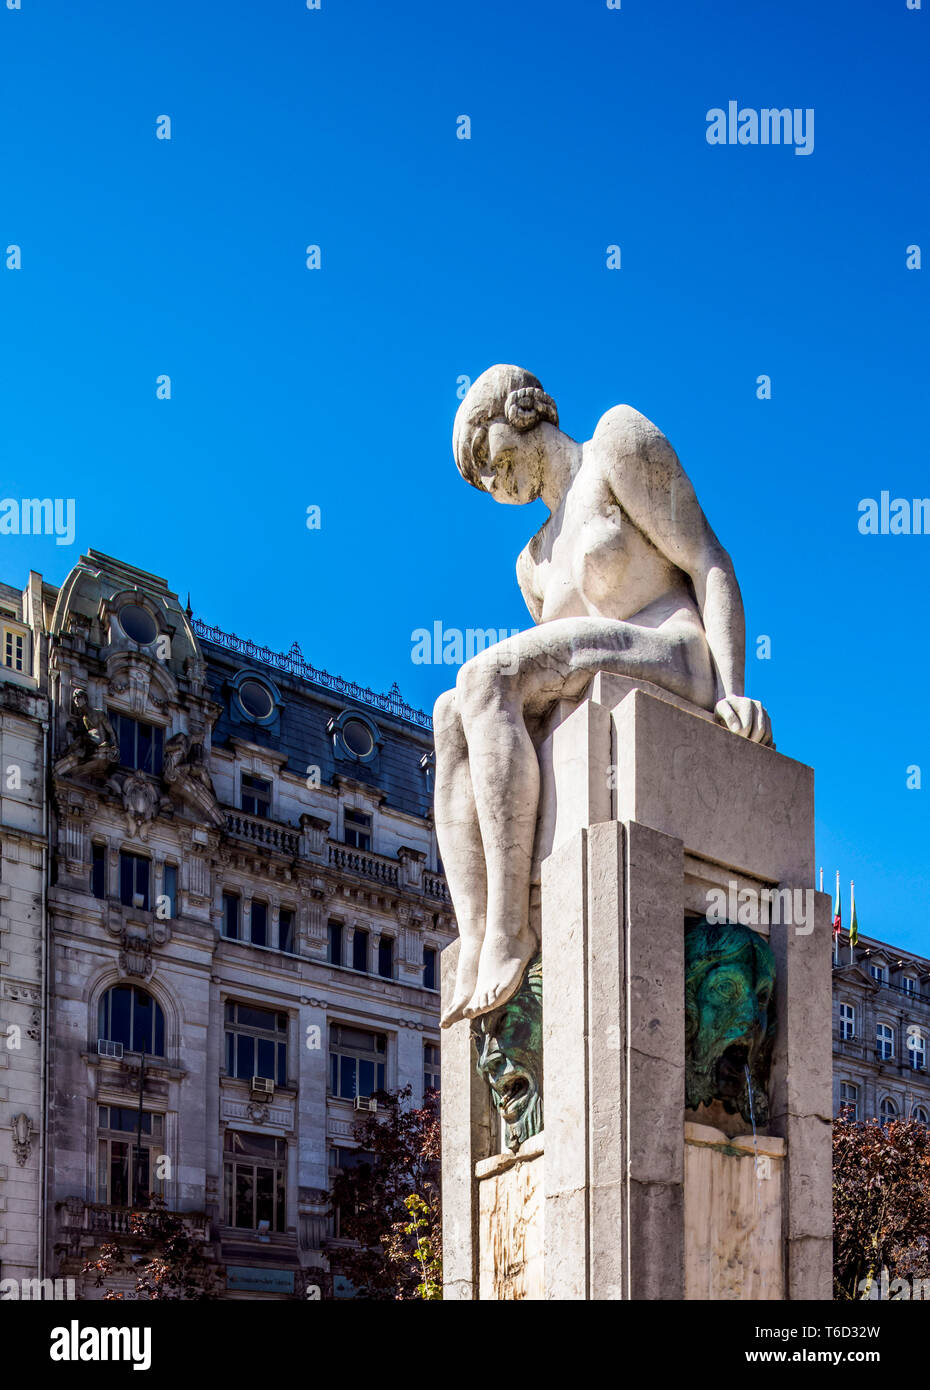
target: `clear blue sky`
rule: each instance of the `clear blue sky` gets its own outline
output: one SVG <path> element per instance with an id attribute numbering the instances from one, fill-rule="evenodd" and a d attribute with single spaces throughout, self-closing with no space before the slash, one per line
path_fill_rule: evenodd
<path id="1" fill-rule="evenodd" d="M 502 508 L 460 481 L 449 450 L 457 380 L 501 360 L 529 367 L 557 399 L 564 428 L 583 439 L 610 405 L 629 401 L 667 431 L 738 571 L 748 615 L 748 689 L 771 709 L 779 749 L 817 767 L 819 863 L 856 880 L 861 930 L 930 953 L 930 746 L 926 617 L 930 536 L 860 536 L 857 505 L 862 497 L 928 495 L 928 276 L 904 266 L 909 243 L 930 254 L 926 88 L 930 7 L 909 12 L 903 0 L 782 0 L 774 6 L 642 0 L 455 4 L 326 0 L 313 12 L 300 0 L 162 0 L 158 5 L 24 0 L 20 12 L 0 7 L 0 111 L 4 136 L 0 245 L 22 245 L 22 270 L 0 269 L 0 495 L 75 497 L 76 543 L 0 536 L 0 576 L 20 584 L 31 567 L 57 583 L 89 545 L 165 575 L 203 618 L 280 650 L 297 640 L 313 663 L 429 708 L 455 671 L 411 664 L 411 630 L 423 626 L 514 628 L 529 624 L 512 568 L 542 509 Z M 747 107 L 815 108 L 815 151 L 805 158 L 784 147 L 707 145 L 705 112 L 732 99 Z M 905 789 L 909 764 L 922 766 L 926 789 Z M 757 634 L 772 637 L 772 660 L 753 658 Z M 322 270 L 305 269 L 307 244 L 322 246 Z M 155 400 L 158 374 L 171 374 L 172 400 Z M 156 117 L 171 116 L 172 140 L 155 140 Z M 622 270 L 606 270 L 606 247 L 622 246 Z M 759 374 L 772 376 L 772 400 L 755 399 Z M 322 507 L 322 529 L 306 530 L 308 505 Z M 460 114 L 472 118 L 471 141 L 455 138 Z"/>

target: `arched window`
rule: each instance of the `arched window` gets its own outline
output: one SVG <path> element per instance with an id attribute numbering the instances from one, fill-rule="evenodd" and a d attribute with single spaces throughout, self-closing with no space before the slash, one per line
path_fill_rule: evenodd
<path id="1" fill-rule="evenodd" d="M 137 986 L 121 984 L 112 987 L 101 997 L 98 1014 L 98 1038 L 111 1042 L 120 1043 L 126 1051 L 147 1053 L 156 1056 L 165 1056 L 165 1022 L 163 1010 L 151 995 Z"/>
<path id="2" fill-rule="evenodd" d="M 916 1106 L 912 1113 L 912 1119 L 917 1122 L 921 1123 L 925 1125 L 928 1124 L 928 1114 L 926 1108 L 922 1106 Z"/>
<path id="3" fill-rule="evenodd" d="M 885 1097 L 882 1101 L 880 1107 L 880 1117 L 883 1124 L 896 1119 L 898 1115 L 897 1107 L 894 1101 L 889 1097 Z"/>

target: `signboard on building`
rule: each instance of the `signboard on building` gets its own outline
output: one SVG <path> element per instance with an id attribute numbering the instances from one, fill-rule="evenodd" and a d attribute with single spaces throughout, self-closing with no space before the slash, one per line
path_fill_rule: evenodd
<path id="1" fill-rule="evenodd" d="M 280 1269 L 257 1267 L 227 1266 L 227 1290 L 256 1292 L 293 1294 L 295 1288 L 294 1271 Z"/>

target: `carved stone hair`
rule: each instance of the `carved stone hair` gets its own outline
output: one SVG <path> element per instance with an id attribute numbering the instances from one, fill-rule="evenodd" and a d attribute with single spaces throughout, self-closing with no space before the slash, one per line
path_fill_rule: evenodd
<path id="1" fill-rule="evenodd" d="M 544 420 L 558 426 L 558 412 L 554 401 L 542 388 L 537 378 L 527 371 L 513 365 L 495 365 L 480 375 L 472 385 L 457 411 L 453 433 L 453 448 L 456 464 L 463 477 L 475 487 L 483 488 L 479 478 L 480 467 L 487 461 L 487 425 L 493 420 L 503 418 L 515 429 L 528 432 Z"/>

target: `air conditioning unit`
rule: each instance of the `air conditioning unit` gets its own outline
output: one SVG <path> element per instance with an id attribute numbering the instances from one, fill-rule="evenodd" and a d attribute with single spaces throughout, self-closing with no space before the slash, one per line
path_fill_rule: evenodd
<path id="1" fill-rule="evenodd" d="M 124 1047 L 121 1042 L 110 1041 L 102 1038 L 98 1038 L 97 1048 L 98 1056 L 116 1059 L 122 1059 Z"/>
<path id="2" fill-rule="evenodd" d="M 259 1094 L 269 1098 L 274 1097 L 275 1085 L 272 1079 L 257 1076 L 253 1076 L 251 1082 L 251 1092 L 254 1094 Z"/>
<path id="3" fill-rule="evenodd" d="M 354 1102 L 354 1110 L 376 1113 L 378 1109 L 378 1103 L 376 1099 L 372 1097 L 366 1097 L 356 1096 Z"/>

